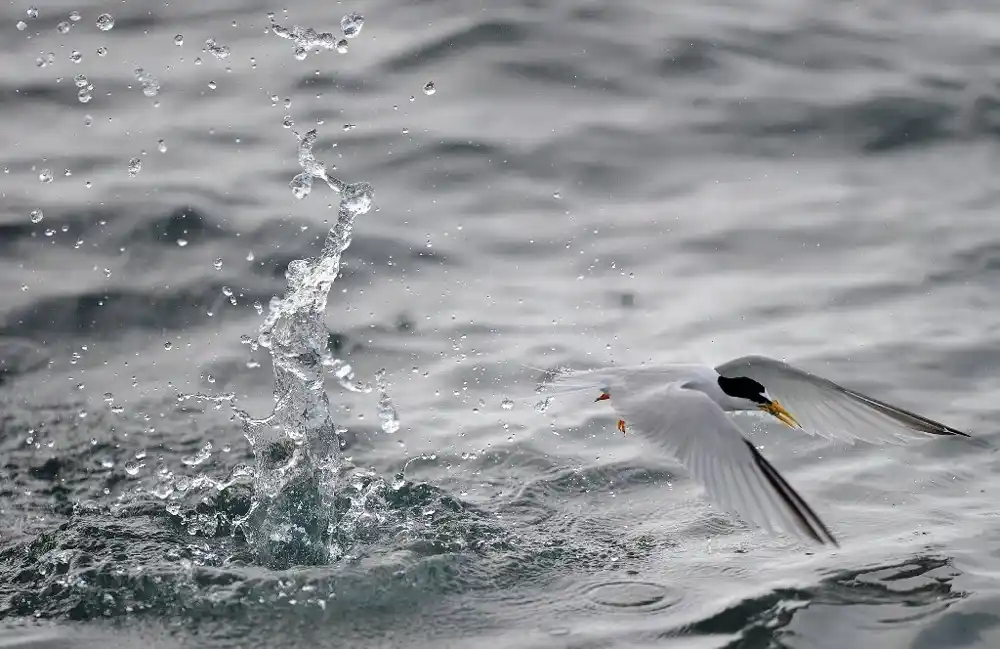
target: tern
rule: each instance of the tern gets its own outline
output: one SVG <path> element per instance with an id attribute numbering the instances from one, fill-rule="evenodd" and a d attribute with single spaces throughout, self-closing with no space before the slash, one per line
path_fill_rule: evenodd
<path id="1" fill-rule="evenodd" d="M 607 401 L 617 413 L 619 431 L 633 430 L 654 442 L 684 466 L 718 506 L 769 533 L 784 533 L 813 543 L 838 547 L 838 542 L 814 511 L 725 414 L 743 411 L 764 411 L 788 426 L 811 434 L 852 443 L 857 440 L 876 444 L 903 443 L 922 436 L 970 436 L 966 433 L 842 386 L 777 360 L 761 356 L 744 356 L 715 367 L 700 365 L 675 365 L 620 367 L 589 370 L 557 370 L 555 376 L 543 383 L 542 391 L 574 392 L 585 389 L 599 389 L 598 401 Z"/>

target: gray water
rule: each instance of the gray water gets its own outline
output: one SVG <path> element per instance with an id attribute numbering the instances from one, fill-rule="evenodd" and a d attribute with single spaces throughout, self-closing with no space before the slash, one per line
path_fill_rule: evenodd
<path id="1" fill-rule="evenodd" d="M 1000 351 L 999 80 L 1000 12 L 992 3 L 688 2 L 351 3 L 64 3 L 53 0 L 28 20 L 25 2 L 0 8 L 0 193 L 0 637 L 5 646 L 220 647 L 996 647 L 1000 639 L 995 427 Z M 559 398 L 543 414 L 534 409 L 535 368 L 643 362 L 717 362 L 751 352 L 778 357 L 975 434 L 982 444 L 946 438 L 903 447 L 845 446 L 746 419 L 738 421 L 842 541 L 840 550 L 821 550 L 761 534 L 713 510 L 686 474 L 631 435 L 622 440 L 610 409 L 587 398 Z M 271 355 L 255 344 L 272 296 L 284 295 L 288 263 L 318 255 L 338 215 L 339 196 L 320 182 L 300 201 L 288 185 L 299 171 L 295 136 L 317 128 L 316 154 L 346 182 L 371 182 L 375 206 L 357 219 L 325 312 L 331 353 L 374 389 L 353 391 L 326 377 L 343 463 L 336 496 L 338 555 L 269 562 L 240 525 L 256 498 L 248 467 L 260 466 L 228 401 L 177 400 L 180 393 L 233 394 L 238 408 L 263 419 L 275 408 Z M 267 32 L 270 10 L 282 26 L 302 25 L 340 36 L 340 17 L 357 10 L 366 20 L 345 54 L 323 48 L 297 60 L 294 42 Z M 380 396 L 398 412 L 399 431 L 384 431 Z M 231 49 L 226 59 L 204 49 L 208 38 Z M 94 25 L 104 11 L 115 15 L 110 32 Z"/>

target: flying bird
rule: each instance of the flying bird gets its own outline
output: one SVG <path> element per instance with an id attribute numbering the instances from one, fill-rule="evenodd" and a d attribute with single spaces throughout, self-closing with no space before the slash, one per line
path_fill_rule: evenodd
<path id="1" fill-rule="evenodd" d="M 715 367 L 700 365 L 675 365 L 620 367 L 578 371 L 561 370 L 543 384 L 542 391 L 571 392 L 588 389 L 600 390 L 596 401 L 607 401 L 617 413 L 620 432 L 634 431 L 654 442 L 681 463 L 706 490 L 709 497 L 722 508 L 770 533 L 783 532 L 817 544 L 839 546 L 828 527 L 737 427 L 726 413 L 747 411 L 768 413 L 789 427 L 831 439 L 900 444 L 919 437 L 938 436 L 970 437 L 966 433 L 842 386 L 779 361 L 761 356 L 744 356 Z"/>

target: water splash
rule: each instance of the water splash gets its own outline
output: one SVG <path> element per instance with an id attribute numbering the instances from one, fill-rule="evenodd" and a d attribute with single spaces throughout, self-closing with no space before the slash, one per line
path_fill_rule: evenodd
<path id="1" fill-rule="evenodd" d="M 85 74 L 79 74 L 74 77 L 74 81 L 77 88 L 79 88 L 78 93 L 78 100 L 82 103 L 88 103 L 92 98 L 93 85 Z"/>
<path id="2" fill-rule="evenodd" d="M 341 20 L 341 28 L 343 33 L 346 38 L 353 38 L 357 36 L 363 27 L 364 21 L 364 17 L 356 12 L 345 15 Z"/>
<path id="3" fill-rule="evenodd" d="M 208 440 L 203 446 L 195 455 L 183 457 L 181 461 L 185 466 L 196 466 L 202 464 L 210 458 L 213 447 L 212 443 Z"/>
<path id="4" fill-rule="evenodd" d="M 271 21 L 271 30 L 276 36 L 294 41 L 295 46 L 293 52 L 296 59 L 303 60 L 307 57 L 309 52 L 314 51 L 335 49 L 340 53 L 346 53 L 347 49 L 346 40 L 337 38 L 332 32 L 319 32 L 311 28 L 295 25 L 290 29 L 276 23 L 273 12 L 269 17 Z M 357 15 L 358 21 L 350 22 L 346 27 L 342 27 L 346 34 L 348 29 L 352 30 L 350 38 L 356 36 L 360 31 L 364 19 Z M 349 17 L 345 16 L 345 21 Z"/>
<path id="5" fill-rule="evenodd" d="M 253 473 L 254 497 L 248 513 L 237 522 L 262 563 L 271 567 L 324 563 L 342 556 L 343 550 L 337 541 L 344 534 L 337 527 L 335 493 L 342 466 L 340 428 L 334 422 L 324 380 L 328 373 L 347 389 L 366 392 L 372 388 L 355 380 L 351 366 L 334 357 L 328 348 L 329 335 L 323 319 L 330 289 L 339 271 L 341 255 L 349 247 L 355 218 L 371 209 L 374 189 L 367 183 L 347 184 L 334 176 L 311 152 L 318 135 L 314 129 L 299 138 L 299 161 L 302 171 L 291 185 L 311 187 L 312 180 L 318 177 L 341 196 L 337 222 L 329 232 L 319 256 L 291 261 L 286 272 L 287 288 L 283 298 L 273 297 L 256 342 L 269 350 L 273 360 L 275 405 L 271 414 L 259 420 L 240 410 L 235 410 L 256 458 Z M 231 396 L 184 395 L 183 399 L 210 400 L 220 406 Z M 157 487 L 160 494 L 171 490 L 166 484 Z"/>
<path id="6" fill-rule="evenodd" d="M 335 166 L 319 161 L 313 151 L 319 135 L 315 129 L 300 135 L 297 131 L 299 172 L 289 184 L 295 199 L 305 199 L 318 179 L 341 197 L 336 220 L 317 256 L 290 262 L 286 271 L 287 286 L 283 297 L 273 297 L 256 337 L 241 337 L 252 351 L 266 347 L 272 359 L 274 378 L 274 408 L 266 417 L 256 418 L 236 407 L 234 395 L 180 394 L 179 401 L 192 400 L 232 408 L 254 453 L 254 468 L 242 467 L 239 474 L 221 483 L 203 475 L 193 478 L 162 470 L 153 494 L 167 502 L 168 511 L 184 518 L 190 534 L 213 534 L 222 529 L 240 530 L 261 564 L 273 568 L 328 563 L 357 552 L 359 548 L 406 524 L 405 514 L 390 507 L 386 496 L 406 487 L 391 485 L 374 473 L 345 462 L 342 454 L 344 429 L 336 424 L 324 381 L 329 376 L 346 390 L 369 393 L 373 386 L 356 379 L 352 366 L 331 353 L 324 317 L 330 290 L 340 270 L 341 255 L 350 246 L 355 219 L 372 210 L 374 189 L 366 182 L 347 184 L 334 175 Z M 297 51 L 338 46 L 332 35 L 296 26 L 292 31 L 272 23 L 276 35 L 296 41 Z M 196 506 L 186 513 L 182 504 L 204 489 L 214 489 L 225 499 L 237 498 L 244 505 L 212 513 Z M 384 369 L 376 375 L 379 398 L 378 411 L 384 433 L 398 432 L 400 421 L 388 393 Z M 183 459 L 192 468 L 206 461 L 212 448 L 207 444 L 198 454 Z M 230 496 L 220 493 L 237 482 L 244 484 Z M 356 21 L 350 25 L 356 35 L 361 25 Z M 289 116 L 284 125 L 290 129 L 294 124 Z"/>
<path id="7" fill-rule="evenodd" d="M 136 68 L 134 72 L 135 77 L 143 87 L 143 92 L 146 97 L 154 97 L 159 93 L 160 85 L 158 81 L 153 75 L 148 73 L 142 68 Z"/>
<path id="8" fill-rule="evenodd" d="M 379 393 L 378 410 L 378 416 L 380 420 L 382 430 L 388 434 L 393 434 L 399 431 L 400 426 L 400 422 L 396 411 L 391 399 L 388 394 L 388 383 L 386 379 L 386 371 L 383 367 L 375 374 L 376 387 Z"/>
<path id="9" fill-rule="evenodd" d="M 220 60 L 228 58 L 231 54 L 231 50 L 228 46 L 220 44 L 213 38 L 208 38 L 205 44 L 206 50 Z"/>

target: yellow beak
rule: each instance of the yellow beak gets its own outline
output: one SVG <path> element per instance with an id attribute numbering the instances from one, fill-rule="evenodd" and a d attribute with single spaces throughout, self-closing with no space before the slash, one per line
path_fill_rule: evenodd
<path id="1" fill-rule="evenodd" d="M 801 428 L 801 426 L 793 416 L 777 401 L 773 400 L 766 404 L 761 405 L 760 409 L 770 414 L 786 425 L 792 428 Z"/>

